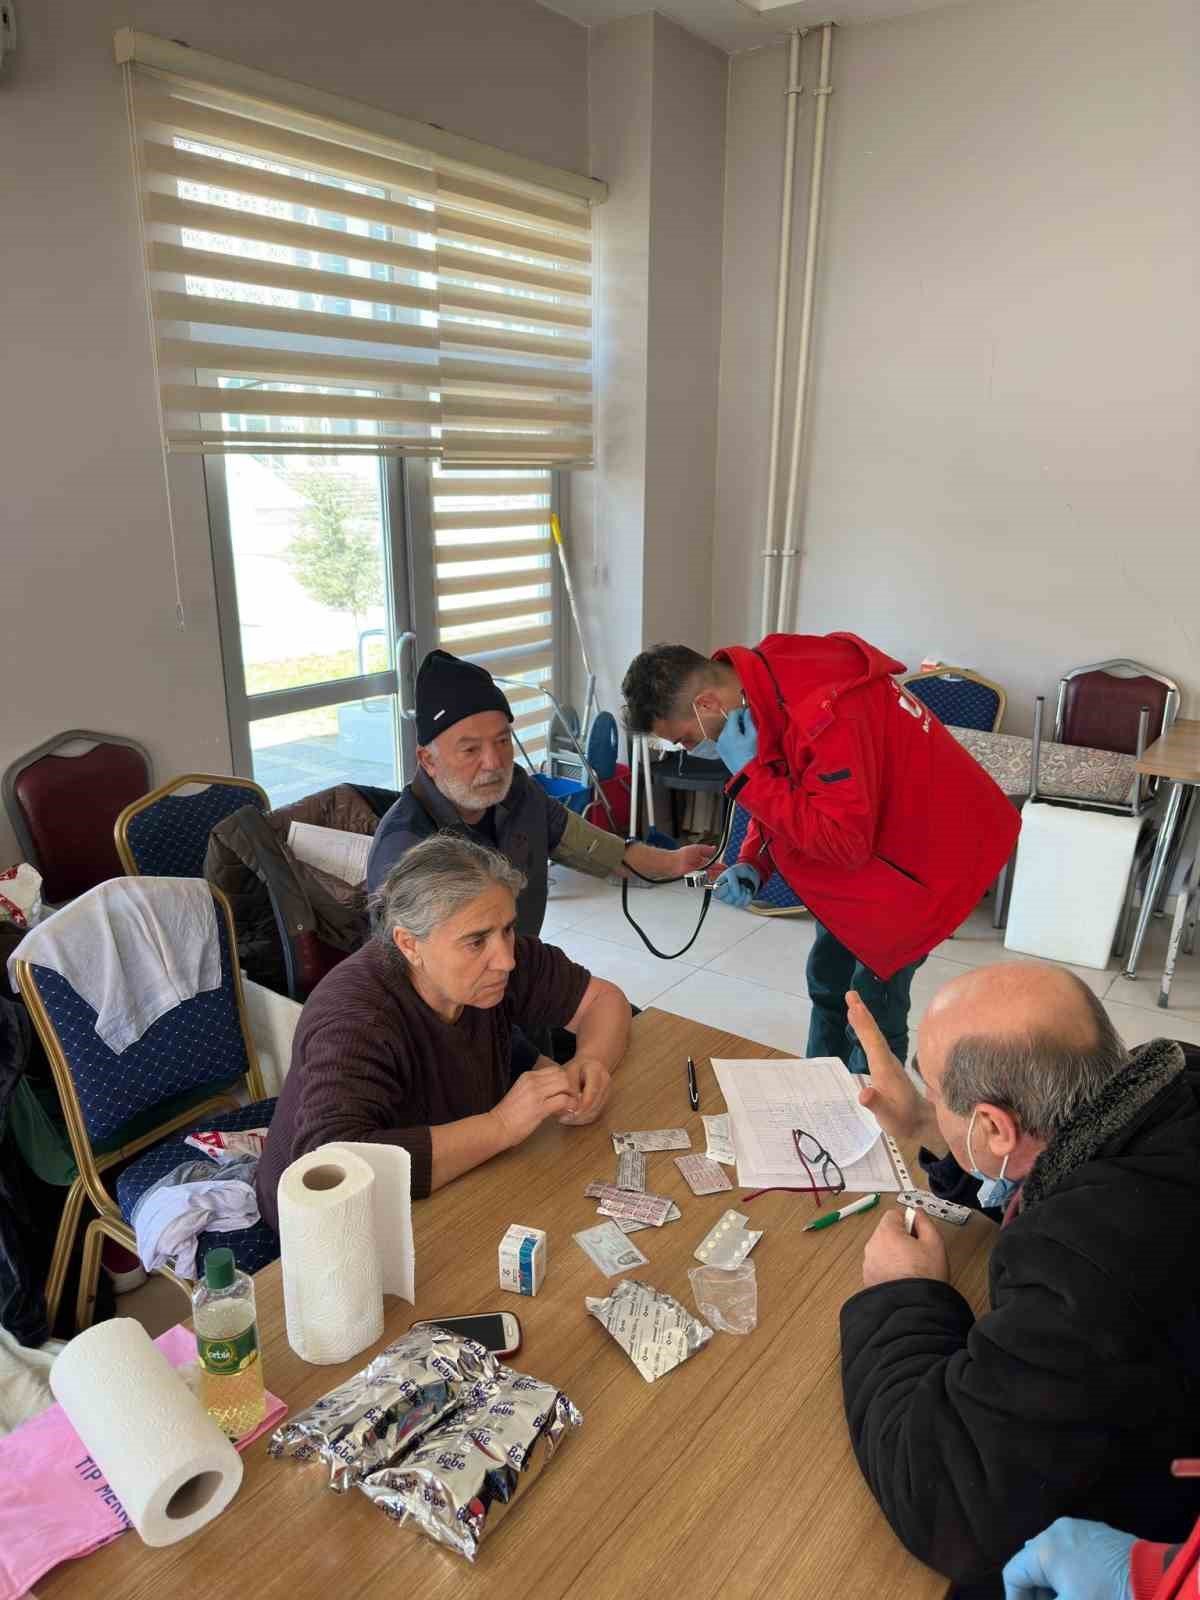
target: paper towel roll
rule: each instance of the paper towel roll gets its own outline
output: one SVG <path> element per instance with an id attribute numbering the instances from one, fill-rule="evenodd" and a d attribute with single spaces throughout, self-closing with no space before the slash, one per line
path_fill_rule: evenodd
<path id="1" fill-rule="evenodd" d="M 413 1256 L 410 1203 L 410 1158 L 398 1145 L 328 1144 L 303 1156 L 284 1170 L 277 1192 L 286 1325 L 290 1345 L 302 1359 L 320 1365 L 349 1360 L 383 1336 L 383 1293 L 396 1293 L 413 1300 Z"/>
<path id="2" fill-rule="evenodd" d="M 82 1332 L 65 1347 L 50 1370 L 50 1387 L 66 1415 L 146 1545 L 165 1547 L 187 1537 L 216 1517 L 233 1498 L 241 1482 L 244 1464 L 232 1445 L 137 1321 L 117 1317 Z"/>

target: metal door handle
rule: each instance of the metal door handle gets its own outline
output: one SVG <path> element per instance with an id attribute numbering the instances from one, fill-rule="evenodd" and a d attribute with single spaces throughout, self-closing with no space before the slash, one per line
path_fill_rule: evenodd
<path id="1" fill-rule="evenodd" d="M 414 662 L 417 637 L 414 631 L 404 631 L 398 637 L 395 649 L 395 655 L 397 682 L 397 701 L 400 717 L 415 722 L 416 714 L 415 708 L 408 708 L 404 703 L 404 653 L 406 645 L 412 644 L 414 651 Z"/>

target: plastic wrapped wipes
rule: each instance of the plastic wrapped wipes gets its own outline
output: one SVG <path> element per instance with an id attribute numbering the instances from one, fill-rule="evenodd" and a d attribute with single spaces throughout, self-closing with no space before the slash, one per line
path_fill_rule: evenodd
<path id="1" fill-rule="evenodd" d="M 622 1279 L 605 1299 L 585 1297 L 585 1305 L 630 1357 L 645 1380 L 652 1382 L 691 1357 L 713 1337 L 713 1330 L 693 1316 L 673 1297 L 638 1280 Z"/>
<path id="2" fill-rule="evenodd" d="M 368 1367 L 276 1431 L 270 1446 L 271 1455 L 321 1461 L 328 1466 L 330 1487 L 340 1492 L 357 1485 L 396 1522 L 412 1521 L 422 1532 L 473 1560 L 480 1542 L 520 1491 L 528 1488 L 568 1431 L 582 1424 L 581 1414 L 556 1388 L 502 1366 L 481 1344 L 437 1328 L 412 1331 L 377 1356 Z"/>
<path id="3" fill-rule="evenodd" d="M 396 1522 L 414 1521 L 425 1533 L 473 1560 L 480 1540 L 489 1533 L 520 1491 L 525 1491 L 555 1452 L 566 1433 L 582 1424 L 581 1414 L 564 1395 L 551 1386 L 502 1366 L 495 1380 L 481 1380 L 464 1395 L 458 1412 L 432 1430 L 396 1464 L 376 1470 L 361 1480 L 359 1487 Z"/>
<path id="4" fill-rule="evenodd" d="M 494 1379 L 500 1367 L 494 1356 L 476 1342 L 437 1328 L 410 1333 L 386 1348 L 366 1368 L 276 1430 L 269 1445 L 270 1455 L 322 1461 L 329 1467 L 331 1489 L 344 1493 L 372 1470 L 395 1459 L 459 1406 L 458 1396 L 465 1387 L 481 1379 Z"/>

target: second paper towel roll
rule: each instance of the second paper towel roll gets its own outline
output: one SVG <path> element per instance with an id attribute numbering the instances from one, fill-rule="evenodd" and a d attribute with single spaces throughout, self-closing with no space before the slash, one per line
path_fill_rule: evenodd
<path id="1" fill-rule="evenodd" d="M 201 1528 L 229 1504 L 241 1482 L 244 1464 L 235 1449 L 138 1323 L 129 1318 L 114 1318 L 88 1329 L 69 1342 L 50 1369 L 50 1387 L 66 1415 L 146 1545 L 158 1547 L 173 1544 Z"/>
<path id="2" fill-rule="evenodd" d="M 290 1345 L 304 1361 L 329 1365 L 350 1359 L 383 1336 L 383 1293 L 399 1294 L 412 1301 L 414 1295 L 410 1197 L 410 1158 L 400 1146 L 354 1143 L 324 1145 L 293 1162 L 282 1175 L 277 1193 L 286 1325 Z"/>

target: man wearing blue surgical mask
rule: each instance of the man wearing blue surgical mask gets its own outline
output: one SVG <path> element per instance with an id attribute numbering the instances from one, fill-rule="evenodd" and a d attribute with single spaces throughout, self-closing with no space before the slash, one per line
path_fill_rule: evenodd
<path id="1" fill-rule="evenodd" d="M 1137 1528 L 1146 1539 L 1171 1543 L 1186 1537 L 1199 1509 L 1195 1484 L 1170 1479 L 1163 1465 L 1194 1448 L 1195 1418 L 1181 1397 L 1200 1393 L 1200 1090 L 1200 1075 L 1179 1045 L 1162 1038 L 1128 1052 L 1093 991 L 1067 969 L 1016 961 L 969 971 L 940 988 L 920 1024 L 915 1065 L 927 1093 L 921 1095 L 856 995 L 848 996 L 850 1016 L 866 1051 L 870 1079 L 858 1096 L 892 1137 L 950 1152 L 938 1161 L 924 1148 L 920 1160 L 957 1197 L 999 1206 L 1002 1223 L 989 1263 L 989 1307 L 979 1318 L 951 1282 L 944 1227 L 920 1211 L 910 1237 L 900 1207 L 888 1207 L 863 1253 L 863 1289 L 841 1308 L 842 1364 L 846 1414 L 858 1463 L 898 1538 L 918 1558 L 953 1580 L 961 1600 L 1002 1596 L 1001 1568 L 1016 1550 L 1062 1516 Z"/>
<path id="2" fill-rule="evenodd" d="M 1012 803 L 934 715 L 894 681 L 903 663 L 855 634 L 822 635 L 772 634 L 752 648 L 731 645 L 707 657 L 685 645 L 657 644 L 637 655 L 622 680 L 626 724 L 633 733 L 650 733 L 684 746 L 691 754 L 720 760 L 731 775 L 725 793 L 749 818 L 737 860 L 715 879 L 715 897 L 743 908 L 776 873 L 811 913 L 817 926 L 805 969 L 811 1009 L 806 1055 L 839 1057 L 854 1072 L 865 1071 L 863 1052 L 847 1016 L 845 994 L 857 990 L 899 1057 L 907 1054 L 911 984 L 927 955 L 961 925 L 1011 855 L 1019 824 Z"/>

